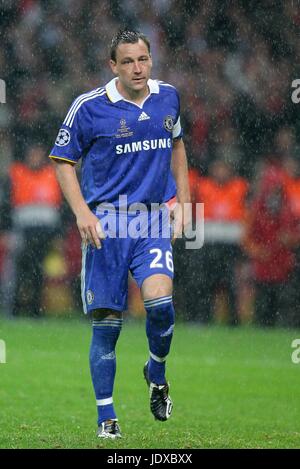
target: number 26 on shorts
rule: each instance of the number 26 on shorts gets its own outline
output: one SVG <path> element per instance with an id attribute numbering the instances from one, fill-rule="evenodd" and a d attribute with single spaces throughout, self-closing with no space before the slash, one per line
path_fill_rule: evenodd
<path id="1" fill-rule="evenodd" d="M 165 260 L 165 264 L 168 270 L 172 272 L 174 271 L 172 252 L 168 250 L 168 251 L 165 252 L 165 257 L 163 254 L 162 250 L 157 248 L 154 248 L 150 250 L 150 254 L 155 254 L 155 258 L 153 260 L 150 265 L 150 268 L 165 268 L 163 263 Z"/>

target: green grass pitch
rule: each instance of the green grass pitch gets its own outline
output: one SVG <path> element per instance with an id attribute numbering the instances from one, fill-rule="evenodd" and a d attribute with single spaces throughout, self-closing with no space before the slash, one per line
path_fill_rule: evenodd
<path id="1" fill-rule="evenodd" d="M 11 321 L 1 318 L 0 323 L 0 338 L 6 342 L 7 363 L 0 365 L 0 448 L 128 448 L 132 449 L 151 448 L 300 448 L 300 365 L 293 364 L 291 359 L 293 339 L 300 338 L 300 331 L 279 329 L 265 331 L 248 326 L 233 329 L 223 326 L 202 327 L 177 323 L 167 369 L 174 406 L 172 418 L 166 422 L 156 422 L 149 411 L 148 392 L 142 376 L 142 368 L 147 356 L 147 345 L 143 322 L 125 322 L 117 349 L 118 364 L 114 400 L 124 438 L 116 441 L 99 440 L 95 439 L 96 415 L 94 396 L 89 373 L 88 354 L 91 330 L 88 321 L 73 319 L 28 320 L 22 319 Z"/>

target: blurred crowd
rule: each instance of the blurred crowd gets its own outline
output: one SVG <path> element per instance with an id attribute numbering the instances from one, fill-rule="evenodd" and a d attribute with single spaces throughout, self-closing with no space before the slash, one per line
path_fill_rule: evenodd
<path id="1" fill-rule="evenodd" d="M 175 262 L 177 273 L 175 300 L 184 317 L 196 321 L 210 321 L 218 309 L 218 301 L 228 309 L 228 323 L 237 324 L 247 308 L 252 311 L 253 320 L 262 325 L 284 324 L 300 325 L 300 301 L 297 284 L 300 279 L 299 255 L 300 249 L 300 120 L 297 116 L 298 106 L 291 101 L 292 81 L 300 77 L 300 6 L 293 0 L 283 1 L 157 0 L 141 2 L 136 0 L 60 0 L 19 0 L 2 0 L 0 14 L 0 78 L 5 80 L 7 88 L 7 103 L 0 106 L 0 203 L 1 207 L 0 274 L 2 289 L 2 304 L 10 303 L 9 309 L 20 308 L 9 292 L 14 270 L 19 268 L 23 278 L 34 254 L 26 245 L 23 222 L 28 227 L 29 215 L 20 221 L 17 198 L 11 194 L 18 164 L 24 164 L 39 176 L 47 162 L 47 154 L 53 145 L 60 123 L 74 98 L 86 91 L 105 84 L 112 77 L 108 66 L 109 46 L 113 33 L 121 27 L 127 26 L 142 30 L 150 39 L 154 66 L 152 76 L 177 86 L 181 97 L 181 116 L 190 168 L 190 182 L 193 201 L 205 203 L 205 245 L 198 251 L 184 249 L 184 242 L 179 240 L 175 248 Z M 80 264 L 74 260 L 80 244 L 72 218 L 58 194 L 55 199 L 39 193 L 35 199 L 39 205 L 50 206 L 61 216 L 60 221 L 48 210 L 48 215 L 39 216 L 40 223 L 32 228 L 41 229 L 47 241 L 41 244 L 57 249 L 66 261 L 63 266 L 52 257 L 47 265 L 47 249 L 39 256 L 48 267 L 48 277 L 56 265 L 64 281 L 71 278 L 77 292 Z M 41 264 L 35 263 L 34 275 L 42 278 Z M 41 164 L 32 163 L 38 153 L 43 156 Z M 24 286 L 15 281 L 14 290 L 21 291 Z M 23 238 L 22 244 L 17 238 L 21 231 Z M 39 300 L 36 294 L 37 316 Z"/>

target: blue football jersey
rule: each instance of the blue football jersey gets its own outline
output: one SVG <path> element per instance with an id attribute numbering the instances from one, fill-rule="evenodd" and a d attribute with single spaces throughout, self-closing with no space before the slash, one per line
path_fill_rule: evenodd
<path id="1" fill-rule="evenodd" d="M 66 161 L 75 164 L 81 157 L 82 161 L 81 176 L 81 187 L 84 198 L 89 206 L 107 202 L 118 208 L 119 195 L 126 195 L 128 205 L 140 202 L 148 205 L 152 203 L 162 203 L 172 198 L 176 193 L 176 186 L 171 170 L 171 162 L 173 139 L 183 136 L 180 121 L 180 103 L 178 93 L 172 85 L 155 80 L 149 79 L 148 84 L 150 92 L 142 104 L 138 105 L 125 99 L 118 91 L 116 85 L 116 77 L 105 86 L 79 96 L 72 104 L 59 131 L 55 144 L 49 156 L 53 159 Z"/>

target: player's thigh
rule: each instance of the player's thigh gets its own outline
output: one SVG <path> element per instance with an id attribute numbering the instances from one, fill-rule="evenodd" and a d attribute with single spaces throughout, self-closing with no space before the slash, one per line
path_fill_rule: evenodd
<path id="1" fill-rule="evenodd" d="M 172 290 L 174 271 L 172 248 L 170 241 L 170 239 L 161 238 L 155 239 L 150 238 L 141 240 L 137 244 L 134 255 L 134 259 L 130 266 L 132 274 L 141 290 L 142 295 L 144 299 L 157 298 L 163 296 L 168 296 L 172 294 Z"/>

